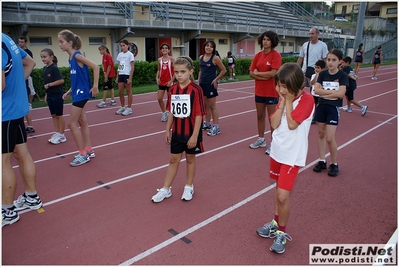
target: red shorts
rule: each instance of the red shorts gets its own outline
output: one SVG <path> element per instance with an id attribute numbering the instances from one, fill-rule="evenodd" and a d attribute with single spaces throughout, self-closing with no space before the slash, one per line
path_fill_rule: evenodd
<path id="1" fill-rule="evenodd" d="M 270 178 L 271 178 L 277 181 L 278 188 L 280 188 L 289 191 L 292 189 L 299 171 L 300 167 L 298 166 L 290 166 L 283 164 L 279 163 L 272 158 L 270 158 Z"/>

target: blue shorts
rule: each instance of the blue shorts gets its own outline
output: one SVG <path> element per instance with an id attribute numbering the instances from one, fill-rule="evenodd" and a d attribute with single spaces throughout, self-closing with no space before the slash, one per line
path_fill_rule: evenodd
<path id="1" fill-rule="evenodd" d="M 127 83 L 127 81 L 129 77 L 129 75 L 118 75 L 118 81 L 116 82 L 121 83 Z"/>
<path id="2" fill-rule="evenodd" d="M 266 97 L 262 97 L 255 95 L 255 101 L 256 103 L 260 103 L 268 105 L 274 105 L 278 103 L 279 99 L 280 98 Z"/>
<path id="3" fill-rule="evenodd" d="M 199 84 L 203 91 L 204 96 L 208 98 L 212 98 L 218 96 L 218 93 L 216 88 L 210 83 L 201 83 Z"/>
<path id="4" fill-rule="evenodd" d="M 16 145 L 24 143 L 26 143 L 27 139 L 27 136 L 24 123 L 24 117 L 15 120 L 5 121 L 2 122 L 2 154 L 6 154 L 11 153 L 14 151 Z"/>
<path id="5" fill-rule="evenodd" d="M 202 141 L 198 141 L 195 147 L 190 149 L 188 149 L 187 145 L 187 141 L 182 142 L 181 140 L 177 140 L 172 137 L 171 144 L 171 154 L 180 154 L 184 152 L 186 152 L 186 154 L 195 154 L 202 153 L 204 150 Z"/>
<path id="6" fill-rule="evenodd" d="M 51 115 L 62 116 L 63 116 L 63 107 L 64 101 L 62 97 L 63 97 L 63 93 L 59 93 L 61 94 L 50 94 L 52 95 L 47 94 L 47 101 L 50 112 Z"/>
<path id="7" fill-rule="evenodd" d="M 325 123 L 328 125 L 333 125 L 337 126 L 339 121 L 340 114 L 339 107 L 331 105 L 322 104 L 318 104 L 316 107 L 315 116 L 314 118 L 316 122 Z"/>

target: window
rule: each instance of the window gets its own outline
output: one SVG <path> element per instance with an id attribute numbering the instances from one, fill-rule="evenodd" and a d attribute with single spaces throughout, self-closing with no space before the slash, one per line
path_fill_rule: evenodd
<path id="1" fill-rule="evenodd" d="M 280 45 L 284 47 L 285 45 L 286 47 L 286 42 L 280 42 Z"/>
<path id="2" fill-rule="evenodd" d="M 29 37 L 29 39 L 30 45 L 35 46 L 45 46 L 52 45 L 51 37 Z"/>
<path id="3" fill-rule="evenodd" d="M 294 42 L 289 42 L 289 46 L 293 47 L 294 46 Z"/>
<path id="4" fill-rule="evenodd" d="M 106 44 L 105 40 L 107 39 L 104 37 L 89 37 L 89 45 L 99 45 Z"/>
<path id="5" fill-rule="evenodd" d="M 226 39 L 219 39 L 219 40 L 218 44 L 221 45 L 227 45 L 228 44 L 228 40 Z"/>
<path id="6" fill-rule="evenodd" d="M 386 14 L 397 14 L 397 8 L 388 8 Z"/>

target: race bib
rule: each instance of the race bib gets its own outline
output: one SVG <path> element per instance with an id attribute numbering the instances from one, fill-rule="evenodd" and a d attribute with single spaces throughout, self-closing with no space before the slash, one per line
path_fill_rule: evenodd
<path id="1" fill-rule="evenodd" d="M 125 69 L 125 65 L 123 61 L 121 62 L 120 63 L 118 67 L 118 70 L 121 71 Z"/>
<path id="2" fill-rule="evenodd" d="M 228 63 L 231 63 L 229 64 L 233 63 L 233 58 L 228 58 Z"/>
<path id="3" fill-rule="evenodd" d="M 174 117 L 179 118 L 185 118 L 190 116 L 191 114 L 191 110 L 190 95 L 186 94 L 182 94 L 184 95 L 172 95 L 171 98 L 171 111 Z"/>
<path id="4" fill-rule="evenodd" d="M 339 91 L 339 82 L 327 81 L 323 81 L 322 86 L 324 90 L 330 90 Z M 332 100 L 336 100 L 339 98 L 330 98 L 324 97 L 325 99 Z"/>

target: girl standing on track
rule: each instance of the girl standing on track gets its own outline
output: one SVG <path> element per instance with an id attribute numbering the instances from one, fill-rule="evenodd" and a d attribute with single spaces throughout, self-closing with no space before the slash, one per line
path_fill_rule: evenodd
<path id="1" fill-rule="evenodd" d="M 231 54 L 233 53 L 230 50 L 227 54 L 227 60 L 228 66 L 230 77 L 230 78 L 228 79 L 233 80 L 233 76 L 235 76 L 234 67 L 235 69 L 235 56 Z"/>
<path id="2" fill-rule="evenodd" d="M 63 106 L 64 102 L 63 97 L 64 92 L 63 88 L 64 80 L 58 67 L 54 62 L 54 54 L 52 50 L 48 48 L 41 50 L 40 56 L 45 66 L 43 69 L 43 74 L 44 88 L 46 92 L 45 99 L 48 105 L 53 122 L 55 132 L 52 136 L 48 141 L 53 144 L 58 144 L 66 142 L 66 138 L 64 133 L 65 129 L 65 121 L 63 115 Z"/>
<path id="3" fill-rule="evenodd" d="M 66 100 L 72 95 L 72 104 L 68 126 L 70 129 L 77 145 L 79 153 L 70 164 L 72 166 L 79 166 L 90 161 L 90 158 L 94 158 L 95 154 L 90 142 L 90 133 L 85 111 L 86 111 L 85 106 L 89 98 L 97 96 L 98 92 L 99 71 L 100 69 L 98 65 L 83 56 L 79 50 L 82 44 L 79 36 L 68 30 L 63 30 L 58 35 L 59 46 L 61 50 L 67 52 L 69 57 L 71 88 L 63 95 L 63 99 Z M 93 86 L 91 84 L 88 67 L 92 68 L 94 77 Z"/>
<path id="4" fill-rule="evenodd" d="M 339 65 L 343 55 L 341 51 L 337 49 L 331 49 L 327 56 L 327 64 L 328 70 L 320 72 L 319 76 L 315 85 L 315 93 L 319 95 L 319 99 L 316 111 L 315 119 L 318 127 L 318 139 L 319 161 L 312 171 L 319 172 L 328 168 L 325 159 L 326 142 L 327 142 L 331 156 L 331 162 L 328 174 L 330 176 L 337 176 L 339 171 L 337 160 L 337 146 L 335 138 L 336 131 L 339 121 L 339 117 L 340 107 L 342 107 L 342 99 L 346 93 L 346 88 L 349 84 L 347 74 L 339 69 Z"/>
<path id="5" fill-rule="evenodd" d="M 220 57 L 216 55 L 216 45 L 214 41 L 207 41 L 204 45 L 204 50 L 205 54 L 199 57 L 200 70 L 198 76 L 198 82 L 203 91 L 205 98 L 205 105 L 207 111 L 205 121 L 202 128 L 204 130 L 210 130 L 207 134 L 209 136 L 214 136 L 220 134 L 219 119 L 219 114 L 216 105 L 216 98 L 218 95 L 217 89 L 218 85 L 218 80 L 226 73 L 226 69 Z M 218 66 L 221 71 L 218 76 L 216 74 Z M 212 115 L 213 122 L 213 127 L 211 127 L 210 121 Z"/>
<path id="6" fill-rule="evenodd" d="M 173 69 L 174 59 L 169 54 L 170 50 L 170 46 L 166 43 L 162 43 L 160 47 L 161 52 L 163 57 L 158 58 L 158 69 L 156 74 L 156 78 L 158 86 L 158 90 L 157 97 L 159 105 L 161 109 L 162 113 L 161 121 L 166 122 L 168 117 L 168 113 L 165 108 L 164 100 L 163 100 L 165 92 L 168 92 L 168 88 L 173 84 L 174 80 L 174 67 Z"/>
<path id="7" fill-rule="evenodd" d="M 125 116 L 133 114 L 132 109 L 133 96 L 132 93 L 132 78 L 134 71 L 134 55 L 129 50 L 129 42 L 126 40 L 121 40 L 120 43 L 120 47 L 122 51 L 118 54 L 117 59 L 119 63 L 117 75 L 117 79 L 119 95 L 121 106 L 115 113 L 119 115 L 121 114 Z M 124 88 L 126 87 L 128 98 L 128 104 L 126 107 L 125 105 Z"/>
<path id="8" fill-rule="evenodd" d="M 248 147 L 253 149 L 262 147 L 266 147 L 266 142 L 264 138 L 264 135 L 266 123 L 266 110 L 267 108 L 268 118 L 274 112 L 279 99 L 279 96 L 275 89 L 275 84 L 274 77 L 282 63 L 282 58 L 279 52 L 273 49 L 278 45 L 279 41 L 278 35 L 272 31 L 267 31 L 258 37 L 258 44 L 263 51 L 257 53 L 252 62 L 250 68 L 250 77 L 255 80 L 255 99 L 257 118 L 258 139 Z M 266 155 L 270 153 L 270 145 L 265 151 Z M 270 130 L 273 134 L 273 129 L 271 126 Z"/>
<path id="9" fill-rule="evenodd" d="M 377 80 L 376 74 L 379 67 L 382 62 L 382 45 L 378 46 L 376 51 L 374 52 L 372 61 L 374 65 L 373 75 L 371 79 L 373 80 Z"/>
<path id="10" fill-rule="evenodd" d="M 112 106 L 116 105 L 116 101 L 114 100 L 114 96 L 113 79 L 116 75 L 115 73 L 115 69 L 113 59 L 107 47 L 108 46 L 102 45 L 98 48 L 102 57 L 103 72 L 104 76 L 103 99 L 96 107 L 101 108 L 106 107 L 107 104 Z M 109 103 L 106 103 L 107 96 L 108 94 L 108 90 L 110 90 L 110 95 L 111 99 Z"/>
<path id="11" fill-rule="evenodd" d="M 290 193 L 301 166 L 305 166 L 308 148 L 308 136 L 313 115 L 314 109 L 314 101 L 312 95 L 302 90 L 304 80 L 304 76 L 301 69 L 297 63 L 287 63 L 280 68 L 275 77 L 276 85 L 276 90 L 279 95 L 279 100 L 276 111 L 271 115 L 271 124 L 274 129 L 273 133 L 272 146 L 270 154 L 270 178 L 276 180 L 276 191 L 274 197 L 274 219 L 256 231 L 262 237 L 266 237 L 275 238 L 273 245 L 270 247 L 270 251 L 280 254 L 284 252 L 287 239 L 291 241 L 291 237 L 286 233 L 286 229 L 290 208 Z"/>
<path id="12" fill-rule="evenodd" d="M 188 57 L 178 57 L 175 62 L 174 69 L 176 78 L 178 83 L 169 88 L 167 106 L 169 113 L 166 128 L 166 143 L 171 146 L 171 152 L 169 165 L 167 170 L 163 188 L 159 189 L 157 194 L 152 197 L 152 202 L 160 202 L 172 196 L 171 187 L 173 181 L 177 173 L 179 164 L 182 157 L 182 153 L 186 152 L 186 177 L 186 183 L 182 197 L 182 200 L 188 201 L 192 199 L 194 192 L 193 182 L 195 174 L 196 164 L 196 154 L 203 152 L 202 135 L 201 127 L 202 125 L 202 119 L 206 112 L 205 106 L 203 100 L 203 94 L 202 90 L 194 81 L 193 74 L 194 68 L 193 61 Z M 170 131 L 172 128 L 172 136 Z"/>
<path id="13" fill-rule="evenodd" d="M 360 67 L 362 64 L 364 60 L 364 54 L 363 43 L 360 43 L 359 46 L 356 51 L 355 58 L 355 68 L 354 72 L 356 76 L 356 78 L 358 78 L 358 74 Z"/>

